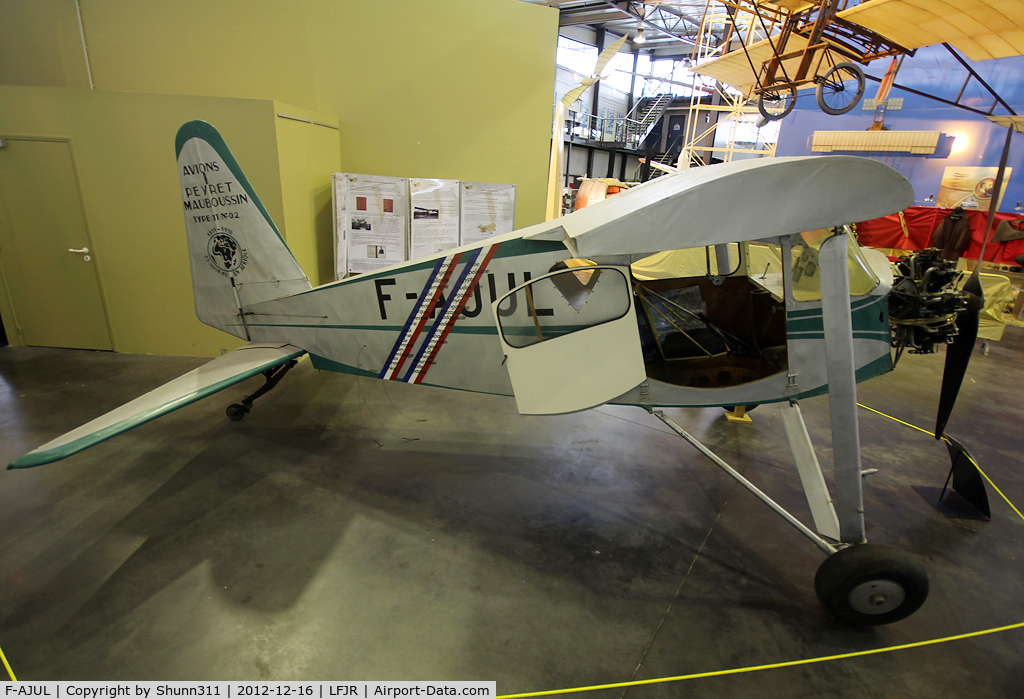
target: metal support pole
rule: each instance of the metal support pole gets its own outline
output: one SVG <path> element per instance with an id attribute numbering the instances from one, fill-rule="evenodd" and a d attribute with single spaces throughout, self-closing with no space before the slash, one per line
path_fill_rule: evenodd
<path id="1" fill-rule="evenodd" d="M 788 404 L 783 403 L 780 409 L 787 435 L 801 481 L 816 528 L 819 534 L 836 540 L 840 539 L 839 525 L 832 501 L 799 407 L 795 401 Z"/>
<path id="2" fill-rule="evenodd" d="M 825 553 L 831 555 L 837 552 L 837 548 L 802 523 L 741 474 L 725 462 L 659 410 L 648 410 L 667 425 L 675 432 L 718 466 L 731 477 L 784 519 Z"/>
<path id="3" fill-rule="evenodd" d="M 822 243 L 819 253 L 827 370 L 833 444 L 834 470 L 836 489 L 836 509 L 840 525 L 841 541 L 853 544 L 865 542 L 865 534 L 858 415 L 857 411 L 855 361 L 849 288 L 848 243 L 846 230 L 837 228 L 836 233 Z"/>

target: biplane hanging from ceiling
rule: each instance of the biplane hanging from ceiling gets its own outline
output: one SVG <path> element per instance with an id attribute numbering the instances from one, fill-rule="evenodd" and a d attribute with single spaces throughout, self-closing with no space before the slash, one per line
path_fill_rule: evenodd
<path id="1" fill-rule="evenodd" d="M 970 61 L 1024 55 L 1024 0 L 962 0 L 954 5 L 942 0 L 872 0 L 847 8 L 848 0 L 778 0 L 771 2 L 752 0 L 735 0 L 725 3 L 736 30 L 728 33 L 722 44 L 725 54 L 693 69 L 695 73 L 712 77 L 757 101 L 759 111 L 766 120 L 782 119 L 794 108 L 798 89 L 815 86 L 817 105 L 828 114 L 842 114 L 854 109 L 865 91 L 865 75 L 861 66 L 880 58 L 912 55 L 920 47 L 943 43 L 974 76 L 978 77 L 954 49 L 963 53 Z"/>

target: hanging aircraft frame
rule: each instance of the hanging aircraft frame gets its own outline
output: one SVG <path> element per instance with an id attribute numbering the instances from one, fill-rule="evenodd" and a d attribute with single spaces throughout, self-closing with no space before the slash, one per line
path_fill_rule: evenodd
<path id="1" fill-rule="evenodd" d="M 768 120 L 782 119 L 795 106 L 797 90 L 812 84 L 816 86 L 816 102 L 823 112 L 836 115 L 846 113 L 854 108 L 864 94 L 865 76 L 860 66 L 878 58 L 914 54 L 910 50 L 873 31 L 837 16 L 847 0 L 824 0 L 779 4 L 746 0 L 735 0 L 726 4 L 734 21 L 742 14 L 753 16 L 764 38 L 757 42 L 742 41 L 740 48 L 755 79 L 747 93 L 756 100 L 761 115 Z M 780 30 L 775 34 L 769 25 L 779 26 Z"/>

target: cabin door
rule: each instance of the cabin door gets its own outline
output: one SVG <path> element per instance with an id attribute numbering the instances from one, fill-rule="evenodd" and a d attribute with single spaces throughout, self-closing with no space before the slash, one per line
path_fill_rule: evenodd
<path id="1" fill-rule="evenodd" d="M 646 380 L 628 267 L 594 266 L 569 269 L 550 273 L 517 287 L 492 305 L 519 411 L 524 414 L 555 414 L 587 409 L 616 398 Z"/>

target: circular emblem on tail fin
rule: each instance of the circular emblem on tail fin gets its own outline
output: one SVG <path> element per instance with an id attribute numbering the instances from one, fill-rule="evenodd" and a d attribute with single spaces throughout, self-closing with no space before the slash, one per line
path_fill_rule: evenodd
<path id="1" fill-rule="evenodd" d="M 228 276 L 237 276 L 244 268 L 248 260 L 248 252 L 240 246 L 229 229 L 220 227 L 210 230 L 207 249 L 207 260 L 214 270 Z"/>

